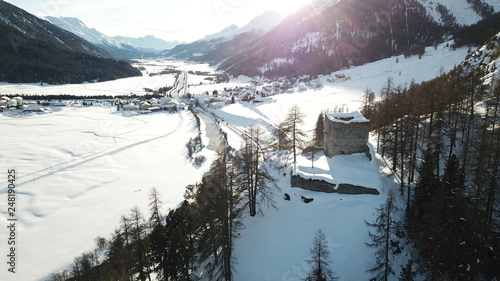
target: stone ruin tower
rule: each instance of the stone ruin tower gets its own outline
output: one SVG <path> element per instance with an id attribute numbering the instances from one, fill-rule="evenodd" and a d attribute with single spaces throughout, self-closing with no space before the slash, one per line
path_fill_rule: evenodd
<path id="1" fill-rule="evenodd" d="M 357 153 L 366 153 L 369 158 L 371 158 L 367 144 L 369 135 L 370 121 L 364 117 L 360 112 L 353 112 L 351 113 L 327 113 L 324 117 L 324 139 L 323 143 L 325 156 L 332 157 L 338 155 L 343 155 Z"/>

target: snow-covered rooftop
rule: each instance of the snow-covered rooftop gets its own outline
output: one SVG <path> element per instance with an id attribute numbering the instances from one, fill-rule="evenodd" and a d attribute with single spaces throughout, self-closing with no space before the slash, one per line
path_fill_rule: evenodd
<path id="1" fill-rule="evenodd" d="M 352 123 L 360 123 L 369 122 L 369 120 L 364 117 L 360 112 L 354 111 L 356 112 L 346 113 L 332 113 L 326 114 L 327 117 L 330 121 L 335 122 L 343 123 L 347 124 Z"/>

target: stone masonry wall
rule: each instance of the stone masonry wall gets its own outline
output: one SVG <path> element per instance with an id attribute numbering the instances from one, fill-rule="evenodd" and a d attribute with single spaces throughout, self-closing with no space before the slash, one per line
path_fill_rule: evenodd
<path id="1" fill-rule="evenodd" d="M 352 122 L 350 123 L 334 122 L 325 116 L 324 121 L 324 152 L 328 157 L 332 157 L 338 155 L 358 153 L 369 152 L 367 144 L 369 134 L 370 122 Z"/>
<path id="2" fill-rule="evenodd" d="M 357 194 L 367 194 L 378 195 L 380 194 L 378 190 L 370 188 L 348 184 L 341 184 L 337 185 L 321 180 L 305 179 L 300 176 L 296 175 L 292 175 L 291 179 L 291 183 L 292 187 L 299 187 L 304 189 L 313 191 L 329 193 L 348 194 L 356 195 Z"/>

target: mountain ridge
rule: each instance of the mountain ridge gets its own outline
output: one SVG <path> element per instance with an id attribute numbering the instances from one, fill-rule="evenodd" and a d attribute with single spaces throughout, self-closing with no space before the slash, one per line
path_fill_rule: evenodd
<path id="1" fill-rule="evenodd" d="M 256 39 L 261 35 L 267 32 L 276 26 L 284 17 L 274 12 L 268 11 L 254 18 L 247 24 L 242 27 L 232 25 L 214 34 L 208 35 L 199 40 L 191 43 L 178 45 L 171 50 L 162 52 L 162 56 L 175 59 L 184 59 L 196 61 L 209 61 L 215 63 L 220 62 L 229 53 L 235 52 L 239 49 L 243 48 L 252 41 Z"/>
<path id="2" fill-rule="evenodd" d="M 113 57 L 120 59 L 127 59 L 141 57 L 142 53 L 130 45 L 122 43 L 96 30 L 96 29 L 87 27 L 80 19 L 69 17 L 54 17 L 48 16 L 44 18 L 51 23 L 67 31 L 72 33 L 98 47 L 108 52 Z"/>
<path id="3" fill-rule="evenodd" d="M 111 37 L 120 42 L 124 43 L 129 44 L 140 50 L 147 52 L 153 52 L 151 51 L 157 52 L 173 48 L 178 45 L 184 43 L 184 42 L 173 40 L 175 41 L 166 41 L 162 39 L 156 37 L 152 35 L 147 35 L 142 37 L 137 38 L 124 36 L 117 36 Z"/>
<path id="4" fill-rule="evenodd" d="M 69 17 L 54 17 L 48 16 L 44 18 L 59 27 L 76 35 L 100 48 L 105 50 L 114 57 L 120 59 L 127 59 L 140 58 L 149 53 L 154 53 L 162 51 L 166 49 L 172 48 L 181 43 L 182 42 L 174 41 L 168 42 L 162 39 L 157 38 L 151 35 L 147 35 L 140 38 L 136 38 L 121 36 L 117 36 L 111 37 L 93 28 L 88 27 L 84 22 L 77 18 Z"/>
<path id="5" fill-rule="evenodd" d="M 102 81 L 141 75 L 140 71 L 125 62 L 112 59 L 109 53 L 102 49 L 97 47 L 75 35 L 29 13 L 5 1 L 0 1 L 0 81 L 15 83 L 45 82 L 53 84 L 78 83 L 97 80 Z"/>

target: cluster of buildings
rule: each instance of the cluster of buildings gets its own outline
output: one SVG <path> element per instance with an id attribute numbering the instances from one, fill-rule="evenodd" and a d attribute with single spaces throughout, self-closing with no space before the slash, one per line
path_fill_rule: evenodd
<path id="1" fill-rule="evenodd" d="M 26 100 L 21 97 L 14 97 L 10 98 L 5 96 L 0 98 L 0 112 L 3 112 L 7 110 L 16 110 L 24 112 L 49 112 L 51 107 L 81 106 L 103 105 L 108 104 L 113 104 L 115 100 L 101 100 L 95 99 L 75 100 Z"/>
<path id="2" fill-rule="evenodd" d="M 172 112 L 186 109 L 186 104 L 175 99 L 170 97 L 163 97 L 159 99 L 153 98 L 147 100 L 136 98 L 129 99 L 125 100 L 119 99 L 116 102 L 117 110 L 132 111 L 139 111 L 142 113 L 147 113 L 161 111 L 170 111 Z"/>
<path id="3" fill-rule="evenodd" d="M 23 107 L 24 102 L 22 97 L 18 97 L 10 98 L 5 96 L 0 98 L 0 112 L 2 112 L 7 109 L 10 108 L 20 108 L 22 105 Z"/>
<path id="4" fill-rule="evenodd" d="M 12 98 L 4 96 L 0 98 L 0 112 L 3 112 L 7 110 L 20 110 L 24 112 L 43 112 L 50 111 L 50 107 L 81 106 L 100 106 L 107 105 L 116 106 L 117 110 L 130 111 L 140 111 L 140 113 L 148 113 L 158 111 L 170 111 L 172 112 L 186 109 L 187 105 L 184 103 L 170 97 L 155 98 L 147 99 L 136 98 L 124 99 L 94 99 L 72 100 L 45 100 L 29 101 L 25 100 L 21 97 L 12 97 Z"/>
<path id="5" fill-rule="evenodd" d="M 233 88 L 225 88 L 221 91 L 215 90 L 212 92 L 206 91 L 195 96 L 195 102 L 203 105 L 209 108 L 216 109 L 235 102 L 247 102 L 255 104 L 272 101 L 271 97 L 278 94 L 299 92 L 303 92 L 312 89 L 318 89 L 324 87 L 320 80 L 310 80 L 305 78 L 297 80 L 288 78 L 281 78 L 273 81 L 269 80 L 264 81 L 252 80 L 245 86 L 237 86 Z M 191 99 L 191 96 L 186 97 Z"/>

